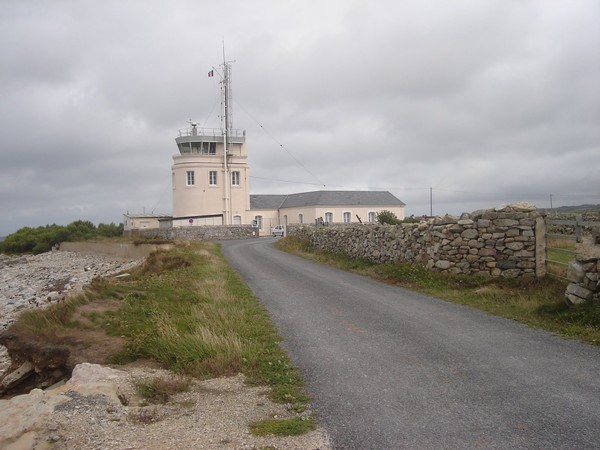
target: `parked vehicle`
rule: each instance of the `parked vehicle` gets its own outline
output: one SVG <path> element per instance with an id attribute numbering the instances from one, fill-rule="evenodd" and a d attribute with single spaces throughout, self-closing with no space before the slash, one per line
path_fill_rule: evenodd
<path id="1" fill-rule="evenodd" d="M 282 225 L 276 225 L 272 230 L 272 236 L 277 237 L 283 237 L 284 233 L 284 226 Z"/>

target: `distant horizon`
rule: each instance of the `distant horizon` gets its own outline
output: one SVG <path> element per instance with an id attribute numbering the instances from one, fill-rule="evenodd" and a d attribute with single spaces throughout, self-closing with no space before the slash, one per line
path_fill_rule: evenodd
<path id="1" fill-rule="evenodd" d="M 547 211 L 549 210 L 559 212 L 563 211 L 568 212 L 582 212 L 589 211 L 593 212 L 597 210 L 600 211 L 600 204 L 593 204 L 585 203 L 587 204 L 571 205 L 562 205 L 558 207 L 548 208 L 536 208 L 539 210 Z M 35 226 L 26 225 L 6 235 L 0 236 L 0 242 L 4 240 L 7 237 L 23 228 L 34 228 L 43 227 L 51 225 L 65 226 L 78 220 L 88 221 L 88 220 L 97 226 L 101 223 L 108 224 L 112 223 L 119 224 L 123 223 L 123 221 L 114 222 L 116 221 L 109 222 L 105 221 L 95 221 L 83 218 L 76 219 L 64 224 L 54 222 Z M 434 217 L 441 217 L 447 214 L 458 216 L 463 213 L 472 213 L 478 210 L 476 209 L 467 212 L 463 211 L 462 213 L 454 214 L 447 213 L 441 214 L 434 214 Z M 412 217 L 410 216 L 419 217 L 423 215 L 409 214 L 405 214 L 405 217 Z M 480 209 L 493 209 L 502 205 L 496 205 L 485 208 Z M 137 213 L 129 213 L 134 215 Z"/>

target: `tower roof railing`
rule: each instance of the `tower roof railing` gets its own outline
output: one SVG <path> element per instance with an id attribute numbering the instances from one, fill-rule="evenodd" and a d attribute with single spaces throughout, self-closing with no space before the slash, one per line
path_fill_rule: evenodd
<path id="1" fill-rule="evenodd" d="M 190 127 L 178 129 L 179 137 L 196 136 L 202 136 L 214 138 L 223 136 L 224 132 L 223 128 L 208 128 Z M 247 131 L 239 129 L 229 129 L 229 137 L 245 137 Z"/>

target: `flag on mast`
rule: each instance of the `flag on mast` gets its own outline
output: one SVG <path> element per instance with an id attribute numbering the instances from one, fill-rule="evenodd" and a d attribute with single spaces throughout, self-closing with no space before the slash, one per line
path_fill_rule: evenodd
<path id="1" fill-rule="evenodd" d="M 208 77 L 213 77 L 214 75 L 214 70 L 212 70 L 208 72 Z"/>

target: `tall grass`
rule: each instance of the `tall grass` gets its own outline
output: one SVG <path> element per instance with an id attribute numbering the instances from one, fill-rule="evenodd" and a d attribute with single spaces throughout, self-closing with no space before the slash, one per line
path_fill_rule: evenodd
<path id="1" fill-rule="evenodd" d="M 508 279 L 497 277 L 466 275 L 456 275 L 431 271 L 417 264 L 378 264 L 362 261 L 355 261 L 344 255 L 326 253 L 310 247 L 308 243 L 295 237 L 291 236 L 278 241 L 276 245 L 279 249 L 389 283 L 419 291 L 445 300 L 470 306 L 536 327 L 545 329 L 567 337 L 576 338 L 595 345 L 600 345 L 600 304 L 591 302 L 571 307 L 566 306 L 564 296 L 567 282 L 550 277 L 539 279 L 528 278 L 518 279 Z"/>

